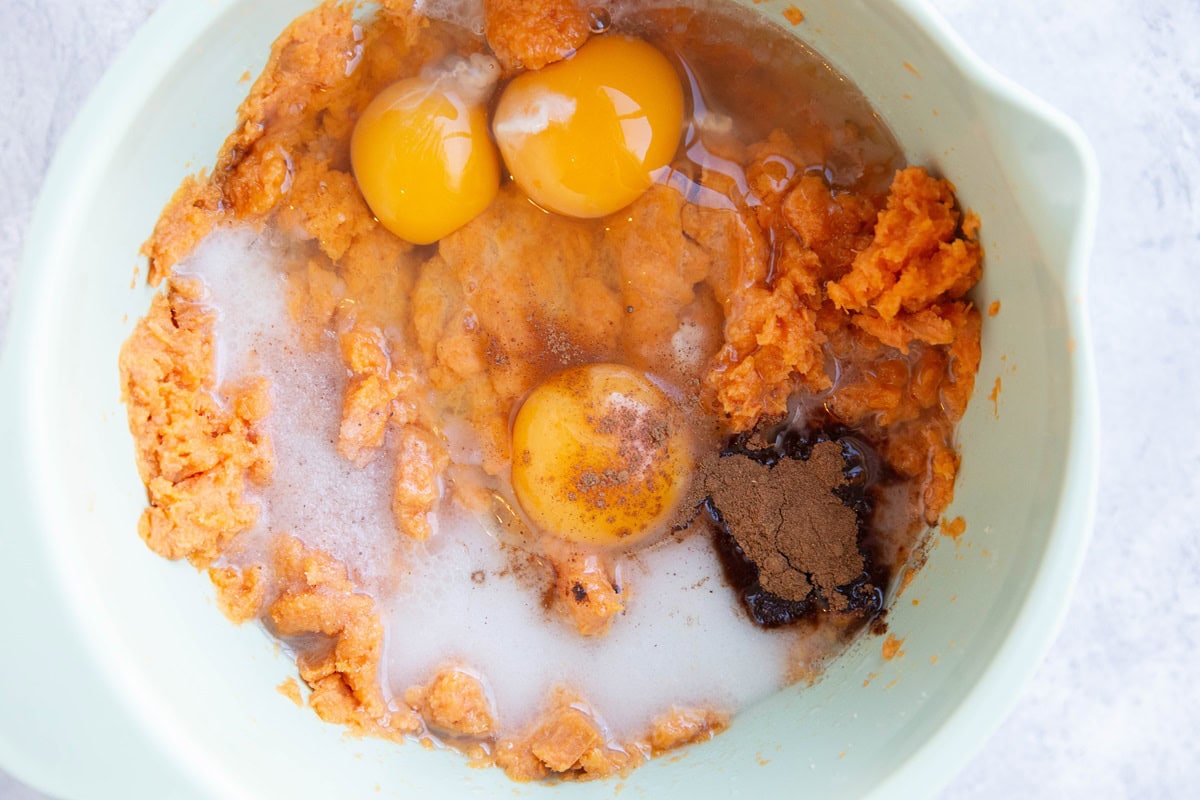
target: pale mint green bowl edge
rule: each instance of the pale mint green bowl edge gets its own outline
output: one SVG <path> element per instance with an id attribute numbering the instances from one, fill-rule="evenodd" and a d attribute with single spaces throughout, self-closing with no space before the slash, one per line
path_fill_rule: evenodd
<path id="1" fill-rule="evenodd" d="M 104 634 L 86 625 L 80 611 L 88 605 L 68 571 L 55 569 L 63 560 L 55 537 L 19 537 L 19 532 L 42 530 L 44 512 L 58 501 L 49 485 L 29 485 L 28 476 L 55 472 L 49 455 L 22 422 L 45 401 L 38 394 L 46 364 L 34 355 L 33 344 L 55 323 L 54 298 L 38 268 L 56 262 L 56 229 L 82 213 L 69 188 L 100 168 L 121 133 L 122 109 L 137 109 L 159 83 L 154 65 L 171 63 L 180 37 L 202 28 L 224 3 L 190 4 L 179 0 L 158 11 L 102 81 L 68 134 L 50 172 L 27 239 L 18 297 L 3 364 L 4 412 L 0 420 L 9 447 L 3 462 L 3 491 L 11 520 L 1 541 L 8 569 L 21 565 L 0 591 L 7 608 L 22 608 L 17 590 L 39 592 L 46 605 L 18 622 L 15 641 L 37 642 L 60 657 L 56 665 L 22 673 L 11 664 L 4 669 L 33 682 L 75 684 L 61 694 L 77 693 L 87 712 L 71 720 L 80 730 L 100 735 L 126 712 L 123 703 L 137 697 L 137 688 L 125 684 L 118 658 L 106 652 Z M 1097 168 L 1090 148 L 1073 122 L 981 64 L 928 6 L 914 1 L 896 3 L 934 36 L 979 89 L 996 94 L 1067 139 L 1082 162 L 1083 181 L 1078 216 L 1059 263 L 1067 297 L 1078 298 L 1066 310 L 1073 339 L 1069 457 L 1054 524 L 1033 585 L 1002 647 L 968 696 L 902 767 L 883 777 L 872 793 L 881 796 L 903 796 L 935 789 L 980 746 L 1010 708 L 1056 634 L 1066 611 L 1069 592 L 1083 560 L 1094 511 L 1098 450 L 1098 416 L 1089 331 L 1083 298 L 1098 195 Z M 201 763 L 187 764 L 186 743 L 156 741 L 155 736 L 170 725 L 128 726 L 143 748 L 173 749 L 175 762 L 146 757 L 141 773 L 127 774 L 107 789 L 73 783 L 72 773 L 105 760 L 78 742 L 65 753 L 61 749 L 71 736 L 58 720 L 43 730 L 10 728 L 13 718 L 0 717 L 0 764 L 33 783 L 72 796 L 97 788 L 102 795 L 141 785 L 158 786 L 194 779 L 184 794 L 204 795 L 222 788 L 201 783 L 213 774 Z M 15 692 L 7 681 L 5 709 L 36 711 L 46 698 L 35 691 Z M 157 712 L 134 701 L 129 704 L 144 721 Z M 45 646 L 48 624 L 64 641 Z M 91 766 L 103 775 L 103 763 Z"/>

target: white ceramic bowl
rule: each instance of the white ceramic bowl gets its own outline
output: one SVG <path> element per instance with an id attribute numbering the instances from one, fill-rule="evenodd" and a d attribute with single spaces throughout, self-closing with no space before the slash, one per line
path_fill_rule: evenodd
<path id="1" fill-rule="evenodd" d="M 261 69 L 273 38 L 313 0 L 167 0 L 105 77 L 62 144 L 31 226 L 3 373 L 0 506 L 5 512 L 0 599 L 9 630 L 0 669 L 0 764 L 24 780 L 63 797 L 215 797 L 612 796 L 615 783 L 514 786 L 498 770 L 470 771 L 459 756 L 353 739 L 278 696 L 274 688 L 295 667 L 256 626 L 234 628 L 214 609 L 206 579 L 150 553 L 134 532 L 146 496 L 136 474 L 117 378 L 117 349 L 150 300 L 136 252 L 183 174 L 211 163 L 247 87 L 238 78 Z M 957 544 L 941 536 L 925 568 L 889 612 L 891 630 L 904 640 L 904 656 L 884 662 L 878 638 L 860 641 L 814 688 L 792 687 L 745 712 L 716 740 L 644 766 L 623 782 L 627 796 L 745 797 L 915 796 L 934 791 L 956 771 L 1000 721 L 1049 644 L 1061 620 L 1090 532 L 1095 480 L 1097 416 L 1083 286 L 1098 191 L 1093 156 L 1074 124 L 983 66 L 920 0 L 806 0 L 806 22 L 794 30 L 857 83 L 893 127 L 913 163 L 931 165 L 955 181 L 961 202 L 981 214 L 988 262 L 977 300 L 1003 302 L 1000 315 L 986 320 L 976 395 L 960 430 L 963 463 L 952 514 L 966 517 L 968 530 Z M 769 1 L 752 7 L 776 17 L 789 3 Z M 999 375 L 1004 383 L 996 410 L 986 395 Z"/>

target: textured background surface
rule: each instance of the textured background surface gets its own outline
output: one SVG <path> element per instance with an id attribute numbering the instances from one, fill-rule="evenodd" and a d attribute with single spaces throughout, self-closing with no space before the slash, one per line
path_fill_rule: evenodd
<path id="1" fill-rule="evenodd" d="M 1194 797 L 1200 773 L 1200 694 L 1192 675 L 1200 644 L 1200 432 L 1195 423 L 1200 406 L 1200 51 L 1200 0 L 1006 0 L 931 0 L 984 59 L 1081 122 L 1099 155 L 1104 187 L 1089 298 L 1095 337 L 1103 414 L 1101 488 L 1097 529 L 1064 631 L 1006 722 L 944 792 L 945 798 Z M 0 32 L 0 339 L 8 317 L 23 232 L 56 144 L 100 74 L 156 6 L 158 0 L 1 0 L 7 23 Z M 41 797 L 0 774 L 0 799 Z"/>

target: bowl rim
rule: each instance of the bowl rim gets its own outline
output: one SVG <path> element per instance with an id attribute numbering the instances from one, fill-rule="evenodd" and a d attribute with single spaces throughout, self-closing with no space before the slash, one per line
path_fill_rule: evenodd
<path id="1" fill-rule="evenodd" d="M 1009 713 L 1061 629 L 1085 555 L 1094 520 L 1098 474 L 1099 409 L 1090 329 L 1086 305 L 1086 282 L 1099 198 L 1099 173 L 1094 153 L 1076 122 L 983 62 L 926 0 L 891 0 L 962 73 L 969 83 L 1001 99 L 1064 139 L 1081 162 L 1081 188 L 1075 221 L 1068 235 L 1067 260 L 1061 265 L 1068 333 L 1076 345 L 1070 359 L 1071 385 L 1067 456 L 1053 522 L 1029 591 L 981 678 L 908 760 L 887 774 L 867 797 L 918 796 L 935 792 L 952 778 L 982 746 Z M 0 398 L 0 429 L 14 446 L 0 463 L 0 495 L 8 499 L 13 519 L 33 533 L 3 543 L 15 559 L 44 564 L 56 584 L 46 588 L 64 624 L 86 642 L 92 656 L 106 652 L 70 584 L 53 536 L 46 533 L 46 512 L 55 499 L 31 477 L 47 472 L 36 465 L 46 462 L 35 441 L 36 425 L 21 424 L 39 409 L 36 392 L 44 366 L 30 353 L 36 332 L 57 320 L 42 264 L 59 262 L 63 240 L 56 235 L 62 220 L 76 219 L 82 210 L 72 186 L 102 166 L 106 149 L 114 147 L 134 114 L 156 89 L 162 73 L 144 65 L 170 64 L 180 41 L 192 40 L 240 0 L 167 0 L 144 24 L 99 81 L 61 141 L 45 179 L 28 228 L 14 288 L 11 319 L 0 364 L 1 384 L 13 388 Z M 18 743 L 19 732 L 0 730 L 0 764 L 22 779 L 72 796 L 84 790 L 42 753 L 42 763 Z M 114 657 L 100 656 L 96 661 L 106 685 L 123 703 L 139 706 Z M 212 788 L 210 775 L 164 741 L 160 757 L 197 783 Z M 157 734 L 154 713 L 130 715 L 131 723 Z M 13 668 L 0 666 L 0 675 Z"/>
<path id="2" fill-rule="evenodd" d="M 1081 127 L 1073 119 L 986 63 L 926 0 L 891 0 L 928 34 L 947 59 L 961 70 L 969 82 L 999 98 L 1061 137 L 1080 161 L 1081 177 L 1076 217 L 1066 238 L 1066 259 L 1061 272 L 1068 335 L 1075 346 L 1069 357 L 1071 384 L 1067 455 L 1053 520 L 1041 558 L 1029 590 L 989 665 L 955 710 L 904 764 L 883 779 L 867 797 L 925 796 L 941 789 L 980 751 L 1014 707 L 1062 629 L 1094 528 L 1099 468 L 1099 402 L 1087 302 L 1087 281 L 1099 204 L 1100 174 L 1096 156 Z M 944 765 L 954 762 L 956 770 L 948 774 Z"/>

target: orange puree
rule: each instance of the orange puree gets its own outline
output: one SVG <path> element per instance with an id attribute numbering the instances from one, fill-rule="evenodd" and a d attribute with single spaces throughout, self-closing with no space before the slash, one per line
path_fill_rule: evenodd
<path id="1" fill-rule="evenodd" d="M 953 433 L 972 393 L 980 356 L 981 317 L 967 295 L 982 273 L 977 218 L 957 208 L 952 184 L 877 153 L 887 135 L 860 125 L 809 122 L 786 134 L 784 119 L 731 128 L 710 114 L 660 182 L 622 211 L 600 220 L 576 220 L 543 212 L 508 181 L 485 212 L 434 245 L 420 248 L 392 236 L 371 214 L 350 171 L 349 140 L 357 118 L 380 89 L 448 55 L 492 50 L 508 74 L 565 58 L 589 38 L 589 12 L 571 0 L 487 0 L 485 42 L 461 29 L 419 17 L 404 0 L 388 0 L 370 22 L 355 21 L 352 4 L 326 2 L 295 20 L 278 39 L 210 173 L 188 177 L 170 200 L 144 247 L 151 285 L 166 284 L 121 350 L 120 371 L 139 472 L 149 494 L 138 532 L 154 552 L 207 569 L 223 612 L 235 623 L 259 618 L 273 634 L 294 645 L 309 704 L 323 719 L 390 740 L 432 732 L 519 780 L 610 775 L 725 729 L 729 715 L 710 708 L 672 708 L 633 741 L 611 742 L 577 686 L 561 688 L 527 730 L 501 737 L 484 682 L 467 667 L 450 664 L 396 701 L 386 700 L 379 676 L 384 631 L 377 600 L 359 582 L 355 564 L 344 563 L 285 532 L 274 534 L 261 563 L 238 567 L 221 560 L 259 517 L 250 493 L 272 481 L 272 444 L 259 429 L 272 410 L 266 379 L 217 386 L 211 310 L 198 283 L 171 270 L 215 227 L 239 224 L 272 228 L 300 244 L 286 270 L 288 309 L 302 356 L 335 341 L 347 374 L 335 447 L 342 460 L 360 467 L 388 454 L 396 535 L 422 542 L 436 533 L 429 516 L 448 495 L 472 511 L 488 510 L 491 486 L 509 479 L 511 418 L 522 398 L 549 376 L 582 363 L 619 362 L 681 388 L 672 401 L 722 434 L 741 433 L 786 415 L 795 398 L 871 442 L 901 483 L 906 504 L 895 531 L 896 567 L 949 505 L 959 464 Z M 551 584 L 544 604 L 583 636 L 602 637 L 635 595 L 618 585 L 606 555 L 544 547 Z M 444 427 L 450 416 L 469 425 L 485 482 L 461 480 Z M 658 43 L 670 47 L 699 16 L 658 10 L 644 18 L 673 21 Z M 750 52 L 724 43 L 695 49 L 719 63 L 750 64 Z M 736 86 L 762 108 L 778 105 L 767 81 Z M 843 620 L 821 634 L 831 644 L 849 630 Z M 901 640 L 888 639 L 883 656 L 896 656 Z M 811 676 L 807 659 L 793 672 Z"/>
<path id="2" fill-rule="evenodd" d="M 253 526 L 257 511 L 241 497 L 247 483 L 267 481 L 272 470 L 269 442 L 255 432 L 255 425 L 270 411 L 264 381 L 244 387 L 221 387 L 228 402 L 220 402 L 213 376 L 212 314 L 199 303 L 201 288 L 195 281 L 172 281 L 166 293 L 159 294 L 121 351 L 122 392 L 137 450 L 138 471 L 148 490 L 149 504 L 139 522 L 139 534 L 153 550 L 170 559 L 186 558 L 200 568 L 211 564 L 235 535 Z"/>
<path id="3" fill-rule="evenodd" d="M 327 641 L 325 645 L 304 650 L 297 660 L 301 676 L 312 689 L 308 702 L 322 719 L 347 726 L 353 732 L 395 739 L 420 729 L 420 720 L 409 708 L 391 709 L 384 701 L 377 674 L 382 641 L 382 628 L 371 597 L 356 592 L 344 566 L 324 553 L 311 551 L 293 537 L 283 536 L 277 542 L 273 558 L 278 594 L 267 608 L 265 622 L 275 634 L 287 638 L 316 635 Z"/>
<path id="4" fill-rule="evenodd" d="M 448 668 L 441 671 L 428 686 L 413 687 L 406 694 L 406 702 L 411 706 L 418 709 L 431 728 L 442 733 L 457 736 L 487 736 L 494 732 L 495 721 L 490 701 L 482 684 L 476 677 L 460 669 Z"/>
<path id="5" fill-rule="evenodd" d="M 509 70 L 524 69 L 535 70 L 562 59 L 575 51 L 587 40 L 589 32 L 589 17 L 586 5 L 576 0 L 485 0 L 486 16 L 487 20 L 485 34 L 488 43 L 502 65 Z"/>

